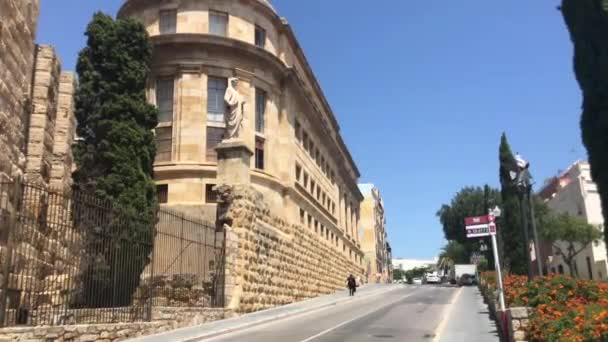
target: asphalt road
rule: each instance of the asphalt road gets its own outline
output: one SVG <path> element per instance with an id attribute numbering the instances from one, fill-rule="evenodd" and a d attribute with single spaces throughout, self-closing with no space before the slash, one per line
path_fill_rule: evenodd
<path id="1" fill-rule="evenodd" d="M 369 341 L 433 341 L 437 339 L 436 334 L 443 328 L 441 322 L 449 312 L 450 303 L 458 297 L 459 288 L 426 285 L 421 287 L 409 286 L 377 296 L 357 298 L 356 295 L 351 301 L 328 308 L 269 323 L 242 331 L 216 337 L 205 341 L 229 342 L 233 341 L 262 342 L 276 341 L 285 342 L 315 342 L 346 341 L 350 342 Z"/>

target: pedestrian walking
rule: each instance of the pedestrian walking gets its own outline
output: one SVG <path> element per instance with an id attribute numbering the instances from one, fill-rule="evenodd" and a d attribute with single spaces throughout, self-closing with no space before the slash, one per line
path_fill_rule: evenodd
<path id="1" fill-rule="evenodd" d="M 357 284 L 356 279 L 351 273 L 347 279 L 347 285 L 349 289 L 349 296 L 354 296 L 354 295 L 356 291 Z"/>

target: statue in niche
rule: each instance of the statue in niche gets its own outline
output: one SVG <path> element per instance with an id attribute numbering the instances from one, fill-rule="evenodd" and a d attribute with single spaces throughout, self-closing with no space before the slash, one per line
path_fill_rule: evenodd
<path id="1" fill-rule="evenodd" d="M 224 99 L 229 108 L 226 118 L 226 140 L 235 139 L 239 138 L 243 127 L 244 113 L 244 107 L 246 102 L 245 97 L 238 92 L 237 87 L 239 81 L 238 78 L 233 77 L 228 79 L 228 83 Z"/>

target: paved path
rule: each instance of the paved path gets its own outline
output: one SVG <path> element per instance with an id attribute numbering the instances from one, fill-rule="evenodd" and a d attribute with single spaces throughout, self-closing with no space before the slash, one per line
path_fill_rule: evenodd
<path id="1" fill-rule="evenodd" d="M 459 341 L 486 342 L 498 342 L 497 334 L 477 289 L 473 287 L 460 288 L 447 286 L 424 285 L 420 286 L 384 286 L 362 288 L 352 299 L 344 292 L 285 307 L 200 326 L 140 339 L 145 342 L 182 341 L 235 342 L 239 341 L 256 342 L 357 342 L 372 341 L 383 342 L 400 341 L 453 342 Z M 258 324 L 243 329 L 243 323 L 252 322 L 258 321 Z M 214 330 L 220 332 L 211 334 Z"/>
<path id="2" fill-rule="evenodd" d="M 424 285 L 426 286 L 405 286 L 399 290 L 388 292 L 384 294 L 342 304 L 323 310 L 293 317 L 256 327 L 243 331 L 217 337 L 204 341 L 225 342 L 247 341 L 252 342 L 272 341 L 291 342 L 332 342 L 345 341 L 352 342 L 375 341 L 487 341 L 472 339 L 461 339 L 460 335 L 454 335 L 456 339 L 447 339 L 454 333 L 459 333 L 458 329 L 441 322 L 450 320 L 451 313 L 461 313 L 472 305 L 468 301 L 476 298 L 468 296 L 472 288 L 462 289 L 448 287 Z M 454 306 L 462 306 L 464 310 L 454 310 Z M 443 331 L 445 338 L 438 336 Z M 498 341 L 498 337 L 494 337 L 491 341 Z M 476 301 L 472 301 L 473 306 L 476 307 Z"/>
<path id="3" fill-rule="evenodd" d="M 462 291 L 456 300 L 449 313 L 448 319 L 445 320 L 445 330 L 441 335 L 440 342 L 459 342 L 463 341 L 474 342 L 493 342 L 498 341 L 498 332 L 494 321 L 490 319 L 487 306 L 484 302 L 477 287 L 463 287 Z"/>

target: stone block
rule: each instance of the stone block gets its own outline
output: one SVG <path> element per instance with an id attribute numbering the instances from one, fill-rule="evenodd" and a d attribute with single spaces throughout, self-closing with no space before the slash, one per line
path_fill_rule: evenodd
<path id="1" fill-rule="evenodd" d="M 529 316 L 529 308 L 525 307 L 517 307 L 515 308 L 511 308 L 509 309 L 511 317 L 514 319 L 527 319 Z"/>
<path id="2" fill-rule="evenodd" d="M 516 331 L 513 336 L 513 337 L 516 342 L 521 342 L 526 340 L 525 332 L 521 331 Z"/>

